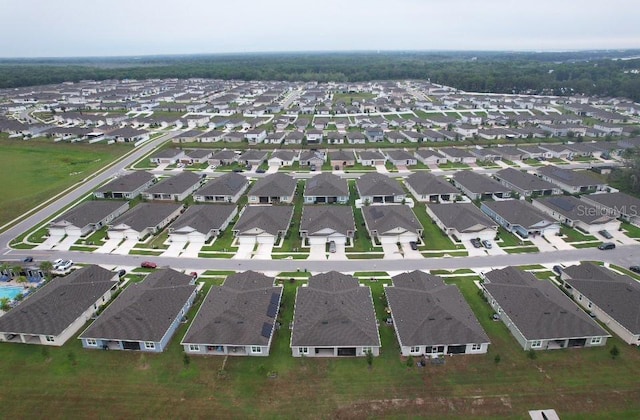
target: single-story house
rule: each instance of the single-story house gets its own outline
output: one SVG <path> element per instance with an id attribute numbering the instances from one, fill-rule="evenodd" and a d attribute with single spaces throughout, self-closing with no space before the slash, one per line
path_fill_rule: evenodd
<path id="1" fill-rule="evenodd" d="M 291 203 L 294 198 L 297 182 L 294 178 L 286 174 L 278 173 L 265 176 L 257 181 L 248 192 L 248 202 L 251 204 L 266 204 Z"/>
<path id="2" fill-rule="evenodd" d="M 74 271 L 64 277 L 55 278 L 46 284 L 18 305 L 0 317 L 0 341 L 17 343 L 36 344 L 55 346 L 61 346 L 79 330 L 104 305 L 111 299 L 112 294 L 118 287 L 118 274 L 95 265 L 90 265 Z"/>
<path id="3" fill-rule="evenodd" d="M 243 165 L 252 166 L 258 166 L 265 162 L 268 156 L 268 152 L 260 150 L 247 150 L 242 154 L 238 157 L 237 161 Z"/>
<path id="4" fill-rule="evenodd" d="M 129 203 L 120 201 L 86 201 L 71 209 L 48 224 L 49 236 L 56 236 L 61 238 L 66 235 L 69 236 L 85 236 L 101 228 L 119 216 L 126 212 L 129 208 Z"/>
<path id="5" fill-rule="evenodd" d="M 327 243 L 333 241 L 337 244 L 347 244 L 347 240 L 352 241 L 356 230 L 352 206 L 314 206 L 304 205 L 300 223 L 300 236 L 303 242 L 307 240 L 310 245 Z"/>
<path id="6" fill-rule="evenodd" d="M 381 345 L 370 288 L 359 284 L 358 280 L 351 276 L 332 271 L 310 277 L 307 285 L 297 288 L 291 338 L 291 349 L 294 357 L 363 357 L 370 353 L 374 356 L 378 356 Z"/>
<path id="7" fill-rule="evenodd" d="M 147 235 L 155 235 L 163 229 L 172 221 L 180 215 L 184 207 L 181 203 L 140 203 L 132 209 L 111 222 L 108 229 L 107 234 L 110 239 L 135 239 L 139 241 L 143 240 Z"/>
<path id="8" fill-rule="evenodd" d="M 362 166 L 369 166 L 384 165 L 386 162 L 386 157 L 381 153 L 377 151 L 369 150 L 358 151 L 356 159 Z"/>
<path id="9" fill-rule="evenodd" d="M 468 197 L 473 200 L 479 200 L 497 198 L 508 198 L 511 194 L 511 190 L 488 176 L 471 171 L 458 171 L 453 175 L 452 179 L 455 185 Z"/>
<path id="10" fill-rule="evenodd" d="M 424 202 L 455 202 L 460 195 L 460 191 L 442 177 L 436 176 L 427 172 L 416 172 L 409 176 L 405 180 L 405 184 L 407 188 L 413 195 L 417 201 Z"/>
<path id="11" fill-rule="evenodd" d="M 201 186 L 204 179 L 199 175 L 192 172 L 185 171 L 173 176 L 164 179 L 152 186 L 142 193 L 143 198 L 150 200 L 177 201 L 182 201 L 184 200 Z"/>
<path id="12" fill-rule="evenodd" d="M 306 131 L 306 135 L 307 143 L 310 144 L 318 144 L 322 143 L 323 139 L 323 131 L 321 130 L 314 129 L 310 129 Z"/>
<path id="13" fill-rule="evenodd" d="M 550 281 L 541 281 L 532 274 L 513 267 L 508 267 L 498 270 L 493 270 L 484 274 L 485 280 L 482 287 L 490 305 L 524 350 L 538 350 L 603 346 L 610 335 Z"/>
<path id="14" fill-rule="evenodd" d="M 588 262 L 584 262 L 577 265 L 568 266 L 563 269 L 562 276 L 566 288 L 575 301 L 628 344 L 640 346 L 640 283 L 626 275 L 617 274 L 605 267 Z"/>
<path id="15" fill-rule="evenodd" d="M 465 354 L 483 354 L 487 352 L 490 340 L 469 306 L 456 286 L 445 284 L 442 278 L 419 271 L 401 273 L 393 277 L 393 286 L 384 286 L 385 294 L 402 356 L 423 356 L 436 357 L 444 355 Z"/>
<path id="16" fill-rule="evenodd" d="M 566 159 L 571 159 L 574 155 L 574 151 L 564 145 L 558 144 L 541 144 L 539 147 L 547 152 L 546 154 L 549 158 Z"/>
<path id="17" fill-rule="evenodd" d="M 585 232 L 592 234 L 602 230 L 617 231 L 620 226 L 620 221 L 616 219 L 614 215 L 609 215 L 606 210 L 599 209 L 573 196 L 557 196 L 548 198 L 534 199 L 532 202 L 533 206 L 557 220 L 571 227 L 577 228 Z"/>
<path id="18" fill-rule="evenodd" d="M 419 242 L 423 232 L 423 227 L 413 212 L 411 208 L 405 205 L 389 205 L 385 206 L 377 205 L 369 205 L 361 208 L 365 223 L 367 229 L 371 238 L 377 240 L 378 243 L 393 244 L 400 243 Z"/>
<path id="19" fill-rule="evenodd" d="M 284 140 L 284 144 L 301 144 L 304 138 L 304 134 L 302 132 L 293 130 L 295 131 L 286 132 Z"/>
<path id="20" fill-rule="evenodd" d="M 417 164 L 417 160 L 414 154 L 408 152 L 404 150 L 389 150 L 386 154 L 389 161 L 396 166 L 414 166 Z"/>
<path id="21" fill-rule="evenodd" d="M 443 148 L 439 148 L 438 151 L 446 158 L 448 162 L 461 163 L 467 164 L 476 162 L 476 157 L 472 154 L 466 149 L 450 147 Z"/>
<path id="22" fill-rule="evenodd" d="M 521 196 L 529 197 L 530 196 L 545 196 L 562 194 L 562 190 L 557 186 L 537 176 L 512 168 L 506 168 L 493 173 L 496 180 L 506 187 L 516 192 Z"/>
<path id="23" fill-rule="evenodd" d="M 272 154 L 268 160 L 269 166 L 292 166 L 295 161 L 299 159 L 299 152 L 288 150 L 277 150 Z"/>
<path id="24" fill-rule="evenodd" d="M 274 285 L 274 279 L 253 271 L 246 271 L 228 276 L 221 286 L 212 286 L 201 305 L 181 343 L 186 354 L 199 355 L 268 356 L 276 329 L 276 323 L 283 291 L 283 287 Z"/>
<path id="25" fill-rule="evenodd" d="M 522 152 L 522 160 L 529 159 L 537 159 L 535 158 L 549 159 L 553 157 L 553 153 L 548 150 L 542 148 L 538 146 L 532 145 L 523 145 L 516 148 Z"/>
<path id="26" fill-rule="evenodd" d="M 566 192 L 573 193 L 581 193 L 593 191 L 602 191 L 607 188 L 607 184 L 598 179 L 593 176 L 589 175 L 587 171 L 575 171 L 551 165 L 547 165 L 537 169 L 537 174 L 543 179 L 556 185 Z"/>
<path id="27" fill-rule="evenodd" d="M 349 198 L 349 188 L 346 180 L 336 175 L 329 173 L 321 173 L 312 177 L 306 181 L 303 197 L 306 204 L 335 203 L 344 204 L 348 202 Z"/>
<path id="28" fill-rule="evenodd" d="M 330 162 L 332 168 L 336 170 L 342 170 L 349 166 L 353 166 L 355 163 L 355 156 L 353 151 L 335 150 L 337 151 L 328 151 L 328 158 Z"/>
<path id="29" fill-rule="evenodd" d="M 290 226 L 294 211 L 294 206 L 281 205 L 277 206 L 250 206 L 244 207 L 238 220 L 233 228 L 233 234 L 237 237 L 240 244 L 275 244 L 279 237 L 284 237 Z"/>
<path id="30" fill-rule="evenodd" d="M 150 352 L 163 352 L 173 335 L 186 316 L 196 296 L 195 280 L 190 276 L 168 268 L 150 273 L 142 282 L 130 284 L 98 317 L 79 337 L 83 347 L 89 349 L 128 350 Z"/>
<path id="31" fill-rule="evenodd" d="M 377 173 L 368 173 L 361 176 L 357 179 L 356 184 L 359 196 L 364 203 L 402 203 L 406 198 L 406 194 L 399 182 L 388 176 L 383 174 Z"/>
<path id="32" fill-rule="evenodd" d="M 307 166 L 308 167 L 314 167 L 320 170 L 325 161 L 325 155 L 323 152 L 314 150 L 306 150 L 301 152 L 300 159 L 300 166 L 303 167 Z"/>
<path id="33" fill-rule="evenodd" d="M 226 204 L 197 204 L 191 206 L 174 221 L 168 228 L 169 234 L 169 241 L 173 243 L 196 243 L 203 244 L 207 242 L 212 238 L 219 236 L 222 231 L 224 231 L 238 213 L 237 206 Z"/>
<path id="34" fill-rule="evenodd" d="M 483 202 L 480 209 L 488 216 L 499 224 L 508 231 L 518 235 L 522 238 L 527 238 L 530 236 L 542 236 L 557 235 L 560 231 L 560 223 L 546 214 L 536 208 L 524 200 L 507 200 L 503 201 L 495 201 Z"/>
<path id="35" fill-rule="evenodd" d="M 154 175 L 145 171 L 133 171 L 118 177 L 94 191 L 94 197 L 102 199 L 132 199 L 138 196 L 143 191 L 152 185 L 156 180 Z"/>
<path id="36" fill-rule="evenodd" d="M 229 165 L 237 162 L 237 154 L 232 150 L 228 150 L 224 149 L 226 150 L 221 150 L 212 154 L 208 161 L 209 164 L 213 166 L 220 166 Z"/>
<path id="37" fill-rule="evenodd" d="M 209 181 L 193 195 L 196 202 L 206 202 L 233 203 L 237 202 L 247 189 L 249 185 L 249 180 L 244 176 L 237 173 L 230 172 Z"/>
<path id="38" fill-rule="evenodd" d="M 448 162 L 447 158 L 441 154 L 437 151 L 429 149 L 417 149 L 414 154 L 418 161 L 419 161 L 426 165 L 431 164 L 444 164 Z"/>
<path id="39" fill-rule="evenodd" d="M 169 148 L 168 149 L 164 149 L 155 154 L 150 158 L 150 162 L 156 164 L 173 164 L 177 163 L 180 158 L 184 157 L 184 153 L 181 149 Z"/>
<path id="40" fill-rule="evenodd" d="M 212 156 L 212 151 L 205 149 L 190 149 L 185 151 L 185 156 L 179 159 L 179 162 L 189 165 L 195 164 L 199 164 L 208 163 L 208 159 Z"/>
<path id="41" fill-rule="evenodd" d="M 474 238 L 479 238 L 483 240 L 494 240 L 498 229 L 497 223 L 492 220 L 478 209 L 473 203 L 461 203 L 431 204 L 426 204 L 426 211 L 440 229 L 455 240 L 462 241 L 470 240 Z"/>
<path id="42" fill-rule="evenodd" d="M 640 227 L 640 199 L 621 192 L 609 192 L 611 193 L 582 195 L 580 198 L 584 202 L 593 206 L 606 214 L 611 215 Z"/>

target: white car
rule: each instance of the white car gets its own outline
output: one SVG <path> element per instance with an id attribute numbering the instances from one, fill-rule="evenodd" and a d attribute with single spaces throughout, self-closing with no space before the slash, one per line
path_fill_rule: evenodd
<path id="1" fill-rule="evenodd" d="M 64 261 L 58 265 L 57 269 L 61 271 L 65 271 L 69 269 L 73 266 L 73 261 L 69 260 L 66 260 Z"/>
<path id="2" fill-rule="evenodd" d="M 57 259 L 52 262 L 54 270 L 55 269 L 56 269 L 65 261 L 61 259 Z"/>

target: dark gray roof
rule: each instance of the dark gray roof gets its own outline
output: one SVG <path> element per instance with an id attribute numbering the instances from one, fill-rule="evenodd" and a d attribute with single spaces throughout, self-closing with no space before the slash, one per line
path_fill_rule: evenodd
<path id="1" fill-rule="evenodd" d="M 329 151 L 328 153 L 328 157 L 330 161 L 351 161 L 355 159 L 355 155 L 354 155 L 353 151 L 336 150 L 334 151 Z"/>
<path id="2" fill-rule="evenodd" d="M 182 343 L 193 344 L 216 345 L 267 345 L 273 332 L 283 288 L 274 286 L 274 279 L 252 271 L 235 274 L 227 278 L 222 286 L 212 286 L 184 338 Z M 266 323 L 270 332 L 268 337 L 262 333 Z"/>
<path id="3" fill-rule="evenodd" d="M 405 193 L 398 181 L 385 175 L 377 173 L 367 173 L 357 179 L 356 183 L 359 194 L 361 197 L 368 196 L 388 196 L 405 195 Z"/>
<path id="4" fill-rule="evenodd" d="M 507 267 L 500 270 L 494 270 L 485 274 L 487 280 L 483 286 L 492 296 L 527 340 L 577 338 L 596 336 L 608 336 L 609 334 L 603 329 L 563 293 L 549 281 L 538 280 L 535 276 L 530 273 L 519 270 L 513 267 Z"/>
<path id="5" fill-rule="evenodd" d="M 448 156 L 459 158 L 475 157 L 466 149 L 464 149 L 452 147 L 447 147 L 445 148 L 440 148 L 439 151 L 444 154 Z"/>
<path id="6" fill-rule="evenodd" d="M 270 158 L 278 158 L 285 161 L 289 161 L 293 160 L 296 155 L 296 152 L 289 150 L 278 150 L 274 152 L 273 153 Z"/>
<path id="7" fill-rule="evenodd" d="M 606 223 L 616 218 L 608 215 L 606 209 L 600 210 L 593 206 L 573 196 L 557 196 L 553 197 L 535 199 L 534 202 L 538 202 L 571 220 L 578 220 L 588 224 L 597 224 Z"/>
<path id="8" fill-rule="evenodd" d="M 453 176 L 454 181 L 468 190 L 476 194 L 510 192 L 509 188 L 506 187 L 488 176 L 471 171 L 458 171 Z"/>
<path id="9" fill-rule="evenodd" d="M 571 278 L 565 281 L 574 289 L 580 293 L 633 334 L 640 334 L 640 283 L 630 277 L 612 272 L 606 268 L 592 263 L 583 263 L 567 267 L 562 272 Z"/>
<path id="10" fill-rule="evenodd" d="M 221 150 L 219 151 L 214 153 L 210 158 L 210 159 L 215 160 L 235 160 L 236 158 L 236 153 L 232 150 Z"/>
<path id="11" fill-rule="evenodd" d="M 124 214 L 111 222 L 108 226 L 113 227 L 123 224 L 139 232 L 147 228 L 154 227 L 167 218 L 182 206 L 181 204 L 167 203 L 140 203 L 132 209 L 128 211 Z"/>
<path id="12" fill-rule="evenodd" d="M 70 224 L 77 227 L 83 227 L 90 224 L 94 224 L 104 219 L 111 214 L 127 203 L 120 201 L 89 201 L 82 203 L 68 211 L 53 221 L 50 225 Z"/>
<path id="13" fill-rule="evenodd" d="M 406 178 L 405 182 L 418 194 L 424 195 L 431 194 L 458 194 L 461 192 L 442 177 L 439 177 L 424 171 L 418 171 Z"/>
<path id="14" fill-rule="evenodd" d="M 518 225 L 528 229 L 533 228 L 545 228 L 556 223 L 554 219 L 534 207 L 529 203 L 524 200 L 507 200 L 503 201 L 492 201 L 484 202 L 482 205 L 490 209 L 510 224 L 513 225 Z"/>
<path id="15" fill-rule="evenodd" d="M 429 149 L 419 149 L 415 151 L 415 155 L 416 154 L 423 158 L 435 157 L 440 158 L 444 158 L 444 155 L 443 155 L 437 151 Z"/>
<path id="16" fill-rule="evenodd" d="M 468 232 L 475 232 L 483 230 L 487 228 L 496 227 L 497 229 L 497 224 L 482 212 L 472 203 L 447 203 L 445 204 L 428 204 L 427 206 L 446 227 L 456 229 L 459 233 Z"/>
<path id="17" fill-rule="evenodd" d="M 142 282 L 131 284 L 123 291 L 78 338 L 87 338 L 160 342 L 165 335 L 171 325 L 180 314 L 181 310 L 196 289 L 191 276 L 180 273 L 172 269 L 162 269 L 149 274 Z"/>
<path id="18" fill-rule="evenodd" d="M 291 346 L 367 346 L 376 347 L 381 345 L 377 327 L 370 287 L 360 287 L 358 281 L 351 276 L 332 271 L 311 277 L 307 287 L 298 287 L 294 311 L 294 324 L 291 339 Z"/>
<path id="19" fill-rule="evenodd" d="M 221 204 L 206 204 L 202 205 L 192 205 L 183 213 L 170 225 L 169 229 L 175 231 L 187 228 L 191 228 L 198 232 L 205 234 L 212 230 L 220 230 L 223 225 L 237 208 L 235 205 Z"/>
<path id="20" fill-rule="evenodd" d="M 174 158 L 182 154 L 182 150 L 174 148 L 169 148 L 160 151 L 152 156 L 152 159 L 165 158 Z"/>
<path id="21" fill-rule="evenodd" d="M 414 155 L 404 150 L 391 150 L 387 151 L 387 156 L 388 156 L 390 160 L 414 160 L 416 159 Z"/>
<path id="22" fill-rule="evenodd" d="M 248 194 L 250 196 L 282 197 L 285 196 L 293 196 L 297 185 L 296 180 L 288 175 L 280 173 L 275 173 L 260 179 L 254 184 Z"/>
<path id="23" fill-rule="evenodd" d="M 62 278 L 55 278 L 0 318 L 0 331 L 7 333 L 20 333 L 56 336 L 60 334 L 74 322 L 86 311 L 97 302 L 100 297 L 117 284 L 117 274 L 95 265 L 90 265 L 74 271 Z"/>
<path id="24" fill-rule="evenodd" d="M 547 165 L 537 169 L 537 172 L 549 178 L 570 186 L 576 187 L 602 185 L 606 183 L 598 179 L 593 176 L 589 175 L 587 171 L 575 171 L 568 169 L 561 168 L 551 165 Z"/>
<path id="25" fill-rule="evenodd" d="M 212 154 L 212 150 L 202 149 L 193 149 L 189 150 L 186 150 L 185 153 L 189 158 L 196 159 L 200 159 L 207 158 Z"/>
<path id="26" fill-rule="evenodd" d="M 249 182 L 246 177 L 237 173 L 230 172 L 219 177 L 211 180 L 204 185 L 196 194 L 199 196 L 234 196 L 244 188 Z"/>
<path id="27" fill-rule="evenodd" d="M 397 228 L 401 228 L 407 231 L 418 233 L 423 227 L 409 206 L 403 205 L 370 205 L 361 208 L 367 226 L 370 231 L 377 231 L 379 235 Z"/>
<path id="28" fill-rule="evenodd" d="M 503 180 L 523 190 L 529 191 L 540 190 L 549 190 L 557 188 L 555 185 L 537 176 L 512 168 L 505 168 L 495 173 L 495 177 Z"/>
<path id="29" fill-rule="evenodd" d="M 376 151 L 368 150 L 364 150 L 359 152 L 358 153 L 361 160 L 378 160 L 386 158 L 380 153 Z"/>
<path id="30" fill-rule="evenodd" d="M 336 175 L 329 173 L 322 173 L 312 177 L 306 181 L 304 193 L 304 196 L 349 196 L 349 190 L 347 180 L 344 179 Z"/>
<path id="31" fill-rule="evenodd" d="M 329 206 L 325 205 L 309 206 L 307 205 L 303 207 L 300 228 L 301 231 L 306 231 L 308 235 L 313 235 L 320 231 L 327 229 L 346 235 L 349 231 L 354 233 L 355 229 L 353 210 L 351 206 L 341 206 L 335 205 Z"/>
<path id="32" fill-rule="evenodd" d="M 442 278 L 419 271 L 408 272 L 393 277 L 393 287 L 385 287 L 385 292 L 393 318 L 395 328 L 402 346 L 435 345 L 449 345 L 475 343 L 488 343 L 489 339 L 457 287 L 452 285 L 446 285 Z"/>
<path id="33" fill-rule="evenodd" d="M 286 232 L 290 224 L 294 210 L 294 206 L 280 205 L 275 206 L 246 206 L 239 219 L 233 229 L 241 234 L 250 230 L 257 229 L 268 233 L 275 236 L 280 232 Z"/>
<path id="34" fill-rule="evenodd" d="M 184 171 L 177 175 L 165 179 L 150 187 L 146 192 L 149 194 L 181 194 L 200 182 L 203 179 L 198 175 L 192 172 Z"/>
<path id="35" fill-rule="evenodd" d="M 119 177 L 97 189 L 96 192 L 133 192 L 150 181 L 155 178 L 153 174 L 143 171 L 134 171 Z"/>
<path id="36" fill-rule="evenodd" d="M 258 160 L 265 160 L 267 156 L 268 152 L 259 150 L 248 150 L 238 157 L 239 161 Z"/>
<path id="37" fill-rule="evenodd" d="M 625 215 L 632 216 L 636 216 L 640 215 L 640 199 L 621 192 L 609 192 L 609 193 L 585 195 L 581 197 L 584 200 L 590 200 L 610 209 Z"/>

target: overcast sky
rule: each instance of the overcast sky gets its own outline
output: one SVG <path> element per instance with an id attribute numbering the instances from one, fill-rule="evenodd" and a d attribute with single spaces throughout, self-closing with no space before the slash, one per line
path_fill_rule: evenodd
<path id="1" fill-rule="evenodd" d="M 640 48 L 640 5 L 636 0 L 318 0 L 86 0 L 0 0 L 0 57 L 60 57 L 276 51 L 381 50 L 562 50 L 629 48 Z"/>

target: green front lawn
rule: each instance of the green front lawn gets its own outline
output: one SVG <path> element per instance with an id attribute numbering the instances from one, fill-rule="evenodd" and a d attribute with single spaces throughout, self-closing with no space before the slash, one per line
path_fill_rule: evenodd
<path id="1" fill-rule="evenodd" d="M 566 236 L 566 242 L 571 243 L 575 242 L 579 242 L 592 241 L 597 240 L 597 238 L 591 235 L 585 234 L 577 229 L 573 228 L 563 225 L 560 231 L 562 235 Z"/>
<path id="2" fill-rule="evenodd" d="M 622 222 L 621 225 L 622 230 L 623 230 L 628 237 L 636 239 L 640 239 L 640 227 L 638 227 L 627 222 Z"/>
<path id="3" fill-rule="evenodd" d="M 448 163 L 438 164 L 439 168 L 444 170 L 463 169 L 471 169 L 470 166 L 464 163 L 456 162 L 446 162 Z"/>
<path id="4" fill-rule="evenodd" d="M 424 245 L 420 245 L 419 248 L 421 251 L 432 250 L 447 250 L 464 249 L 464 246 L 460 244 L 456 244 L 437 226 L 427 214 L 426 207 L 423 203 L 417 203 L 412 210 L 423 227 L 423 239 Z"/>

